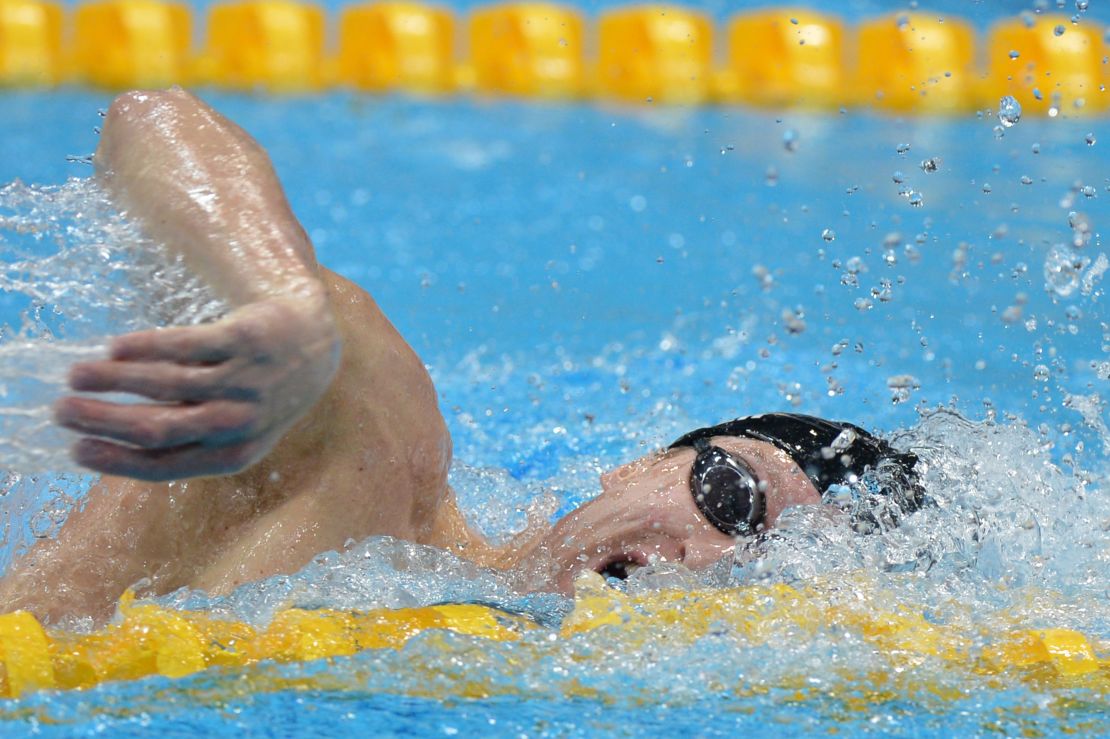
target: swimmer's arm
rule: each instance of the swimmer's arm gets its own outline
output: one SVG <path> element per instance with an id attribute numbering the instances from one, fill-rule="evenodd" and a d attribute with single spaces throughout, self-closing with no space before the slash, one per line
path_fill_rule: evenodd
<path id="1" fill-rule="evenodd" d="M 73 449 L 77 462 L 96 471 L 149 480 L 225 474 L 244 469 L 265 456 L 287 430 L 319 400 L 339 367 L 340 339 L 310 242 L 290 209 L 266 153 L 245 132 L 188 93 L 174 91 L 121 94 L 110 108 L 95 159 L 100 179 L 116 199 L 154 237 L 179 255 L 235 309 L 223 320 L 203 326 L 146 331 L 116 338 L 111 345 L 109 360 L 75 365 L 69 383 L 77 391 L 134 393 L 156 402 L 125 405 L 72 396 L 59 402 L 55 413 L 60 424 L 87 435 Z"/>

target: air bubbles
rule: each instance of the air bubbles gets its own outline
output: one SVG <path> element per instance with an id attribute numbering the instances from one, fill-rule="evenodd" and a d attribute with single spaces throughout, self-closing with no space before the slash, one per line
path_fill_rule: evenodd
<path id="1" fill-rule="evenodd" d="M 924 203 L 923 197 L 920 192 L 910 190 L 907 194 L 907 199 L 911 207 L 922 207 Z"/>
<path id="2" fill-rule="evenodd" d="M 822 239 L 826 242 L 833 242 L 836 238 L 836 233 L 833 229 L 829 228 L 824 228 L 821 234 Z"/>
<path id="3" fill-rule="evenodd" d="M 1053 31 L 1054 35 L 1058 37 L 1064 35 L 1066 28 L 1061 24 L 1059 24 L 1054 27 Z"/>
<path id="4" fill-rule="evenodd" d="M 1049 380 L 1050 376 L 1050 370 L 1046 365 L 1042 364 L 1035 365 L 1033 377 L 1037 382 L 1045 382 Z"/>
<path id="5" fill-rule="evenodd" d="M 1085 137 L 1085 141 L 1088 146 L 1094 146 L 1097 141 L 1094 133 L 1090 131 Z"/>
<path id="6" fill-rule="evenodd" d="M 1020 57 L 1020 53 L 1016 50 L 1011 50 L 1008 55 L 1011 60 L 1016 60 Z"/>
<path id="7" fill-rule="evenodd" d="M 908 152 L 911 148 L 910 144 L 906 143 L 900 143 L 896 145 L 896 152 L 899 154 L 904 154 Z"/>
<path id="8" fill-rule="evenodd" d="M 1004 96 L 999 100 L 998 118 L 1002 126 L 1006 128 L 1012 127 L 1020 121 L 1022 113 L 1022 109 L 1020 103 L 1012 96 Z"/>
<path id="9" fill-rule="evenodd" d="M 923 172 L 929 173 L 933 173 L 937 171 L 941 162 L 940 157 L 931 157 L 920 162 L 920 167 Z"/>
<path id="10" fill-rule="evenodd" d="M 1020 179 L 1021 185 L 1031 185 L 1033 181 L 1028 175 L 1023 175 Z"/>
<path id="11" fill-rule="evenodd" d="M 905 176 L 903 172 L 897 169 L 891 176 L 893 182 L 897 184 L 901 184 L 905 182 Z"/>

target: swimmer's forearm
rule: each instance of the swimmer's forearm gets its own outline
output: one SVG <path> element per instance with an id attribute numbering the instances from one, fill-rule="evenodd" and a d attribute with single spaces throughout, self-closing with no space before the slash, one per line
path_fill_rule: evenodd
<path id="1" fill-rule="evenodd" d="M 130 92 L 119 96 L 109 110 L 95 159 L 99 176 L 123 207 L 139 220 L 148 234 L 182 255 L 191 268 L 234 306 L 274 297 L 319 296 L 322 292 L 312 245 L 292 213 L 267 155 L 244 131 L 185 91 Z"/>

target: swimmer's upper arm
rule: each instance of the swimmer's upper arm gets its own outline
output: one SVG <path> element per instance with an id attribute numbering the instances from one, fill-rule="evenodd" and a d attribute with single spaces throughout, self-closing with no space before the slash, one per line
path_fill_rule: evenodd
<path id="1" fill-rule="evenodd" d="M 411 505 L 410 520 L 416 539 L 430 525 L 447 492 L 447 477 L 452 455 L 451 439 L 440 410 L 434 385 L 423 363 L 365 290 L 345 278 L 324 268 L 322 272 L 345 346 L 344 359 L 333 389 L 358 411 L 358 426 L 349 431 L 372 465 L 388 455 L 393 467 L 388 476 L 398 487 L 392 490 L 380 489 L 381 504 L 403 507 L 406 501 Z"/>

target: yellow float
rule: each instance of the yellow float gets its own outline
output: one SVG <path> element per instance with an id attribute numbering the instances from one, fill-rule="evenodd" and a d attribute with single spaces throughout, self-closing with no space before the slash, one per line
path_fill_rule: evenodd
<path id="1" fill-rule="evenodd" d="M 39 86 L 56 84 L 62 77 L 62 9 L 58 4 L 36 0 L 0 0 L 0 84 L 11 85 Z"/>

